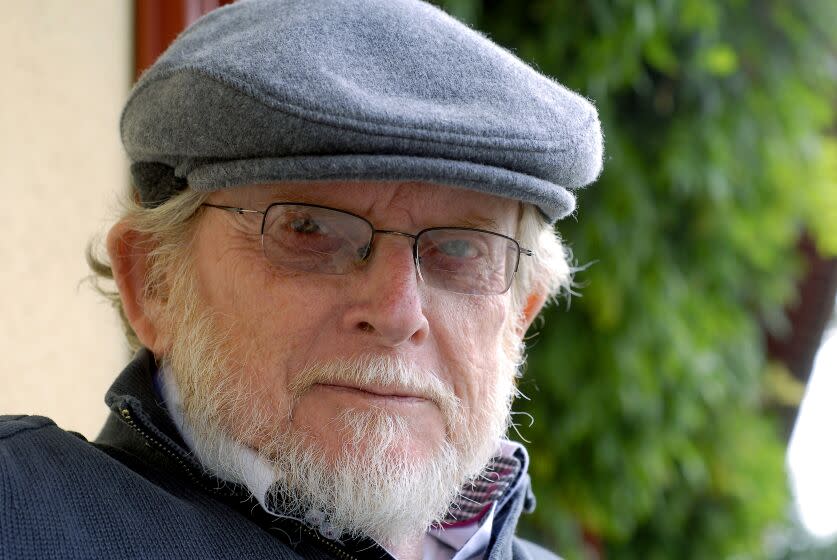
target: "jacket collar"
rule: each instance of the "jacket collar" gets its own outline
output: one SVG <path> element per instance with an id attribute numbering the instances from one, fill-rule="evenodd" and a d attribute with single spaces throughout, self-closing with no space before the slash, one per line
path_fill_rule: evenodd
<path id="1" fill-rule="evenodd" d="M 248 490 L 243 486 L 218 479 L 207 472 L 197 460 L 184 441 L 154 387 L 154 376 L 159 367 L 154 356 L 147 348 L 141 348 L 107 391 L 104 401 L 113 411 L 95 442 L 132 451 L 139 456 L 146 456 L 149 438 L 187 472 L 198 485 L 223 497 L 252 500 Z M 509 442 L 512 447 L 511 452 L 522 466 L 496 503 L 492 542 L 489 548 L 489 558 L 510 558 L 512 554 L 512 540 L 520 513 L 534 511 L 535 501 L 527 471 L 529 459 L 524 446 Z M 367 539 L 362 539 L 348 545 L 361 551 L 379 547 Z M 137 437 L 137 433 L 143 434 L 143 438 Z"/>
<path id="2" fill-rule="evenodd" d="M 105 395 L 105 402 L 118 419 L 124 422 L 132 421 L 137 427 L 153 436 L 178 454 L 193 467 L 200 469 L 200 465 L 189 451 L 154 388 L 153 377 L 158 367 L 154 356 L 148 349 L 142 348 L 137 352 L 132 360 L 115 380 Z M 114 429 L 112 415 L 97 438 L 97 442 L 126 444 L 122 439 L 111 441 L 119 431 Z"/>

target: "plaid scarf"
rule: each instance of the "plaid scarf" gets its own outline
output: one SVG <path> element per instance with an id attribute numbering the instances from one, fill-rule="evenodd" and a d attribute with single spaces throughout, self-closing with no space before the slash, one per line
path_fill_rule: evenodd
<path id="1" fill-rule="evenodd" d="M 483 471 L 476 479 L 466 484 L 460 492 L 457 498 L 451 505 L 446 516 L 441 523 L 442 527 L 455 527 L 471 523 L 481 518 L 484 513 L 490 509 L 491 505 L 500 498 L 517 477 L 522 467 L 521 462 L 513 456 L 504 456 L 500 455 L 492 458 Z"/>

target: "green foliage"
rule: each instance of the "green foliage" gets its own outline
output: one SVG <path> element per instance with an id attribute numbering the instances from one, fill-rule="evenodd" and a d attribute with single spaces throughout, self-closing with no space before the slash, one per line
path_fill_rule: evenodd
<path id="1" fill-rule="evenodd" d="M 583 534 L 593 535 L 607 558 L 765 558 L 765 529 L 781 520 L 788 500 L 783 465 L 784 444 L 763 408 L 762 389 L 766 365 L 761 326 L 778 327 L 801 267 L 793 249 L 802 229 L 813 232 L 822 250 L 837 254 L 837 148 L 823 133 L 833 123 L 837 66 L 837 2 L 761 0 L 589 0 L 585 2 L 442 0 L 438 3 L 561 82 L 593 99 L 599 109 L 606 135 L 606 170 L 597 184 L 580 193 L 578 220 L 568 219 L 557 226 L 581 263 L 595 262 L 577 275 L 583 297 L 573 298 L 571 308 L 551 308 L 532 343 L 528 371 L 520 389 L 532 399 L 517 406 L 536 418 L 533 427 L 520 430 L 532 443 L 532 472 L 539 505 L 526 530 L 569 558 L 585 558 Z"/>

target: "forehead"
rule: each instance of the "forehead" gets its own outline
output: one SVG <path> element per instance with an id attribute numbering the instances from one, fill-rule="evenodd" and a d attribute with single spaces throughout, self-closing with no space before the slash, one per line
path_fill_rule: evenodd
<path id="1" fill-rule="evenodd" d="M 318 181 L 314 182 L 284 182 L 275 184 L 240 186 L 213 193 L 212 201 L 262 210 L 274 202 L 298 202 L 319 204 L 349 211 L 365 217 L 374 222 L 394 220 L 400 222 L 406 221 L 417 227 L 428 227 L 436 225 L 460 225 L 508 231 L 516 223 L 520 204 L 516 201 L 492 195 L 450 186 L 414 181 L 383 181 L 379 182 L 357 181 Z M 387 223 L 375 223 L 380 227 Z"/>

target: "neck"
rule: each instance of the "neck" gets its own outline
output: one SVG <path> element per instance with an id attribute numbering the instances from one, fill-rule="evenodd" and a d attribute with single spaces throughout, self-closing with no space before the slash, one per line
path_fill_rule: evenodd
<path id="1" fill-rule="evenodd" d="M 423 535 L 397 543 L 387 543 L 385 549 L 397 560 L 421 560 L 423 556 Z"/>

